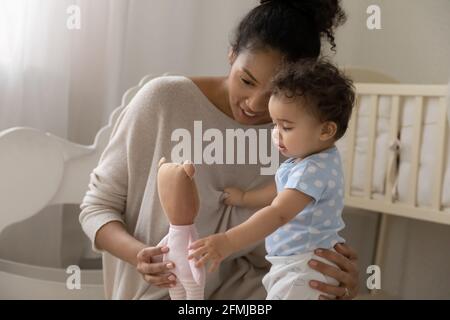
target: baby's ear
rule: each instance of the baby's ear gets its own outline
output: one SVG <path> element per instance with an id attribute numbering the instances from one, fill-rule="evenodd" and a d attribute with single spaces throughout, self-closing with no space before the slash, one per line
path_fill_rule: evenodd
<path id="1" fill-rule="evenodd" d="M 185 160 L 183 163 L 183 168 L 188 176 L 192 179 L 195 173 L 195 168 L 193 164 L 188 160 Z"/>
<path id="2" fill-rule="evenodd" d="M 166 162 L 166 161 L 165 157 L 163 157 L 159 160 L 158 167 L 158 168 L 161 167 L 162 164 Z"/>

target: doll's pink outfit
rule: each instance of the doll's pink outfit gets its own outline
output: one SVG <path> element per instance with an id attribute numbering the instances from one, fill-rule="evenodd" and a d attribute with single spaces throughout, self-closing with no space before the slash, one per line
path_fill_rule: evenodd
<path id="1" fill-rule="evenodd" d="M 205 267 L 199 268 L 195 266 L 195 259 L 188 260 L 189 248 L 188 250 L 189 245 L 198 239 L 198 234 L 194 224 L 190 225 L 170 225 L 168 234 L 163 238 L 158 246 L 165 246 L 169 247 L 169 252 L 163 255 L 163 261 L 171 261 L 175 264 L 175 268 L 171 271 L 177 276 L 177 282 L 175 287 L 169 289 L 169 293 L 172 300 L 204 300 L 205 274 Z"/>

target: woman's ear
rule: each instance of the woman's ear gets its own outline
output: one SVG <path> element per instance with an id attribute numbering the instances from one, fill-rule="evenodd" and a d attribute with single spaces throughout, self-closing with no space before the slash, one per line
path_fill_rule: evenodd
<path id="1" fill-rule="evenodd" d="M 326 141 L 332 138 L 336 135 L 337 130 L 337 126 L 335 122 L 330 121 L 326 121 L 322 126 L 322 128 L 320 138 L 321 141 Z"/>
<path id="2" fill-rule="evenodd" d="M 229 64 L 232 65 L 235 61 L 237 57 L 237 55 L 235 51 L 231 46 L 228 52 L 228 56 Z"/>

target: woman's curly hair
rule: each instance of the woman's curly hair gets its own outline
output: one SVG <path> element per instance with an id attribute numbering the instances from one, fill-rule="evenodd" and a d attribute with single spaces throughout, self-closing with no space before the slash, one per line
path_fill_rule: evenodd
<path id="1" fill-rule="evenodd" d="M 321 122 L 331 121 L 336 123 L 337 129 L 335 140 L 340 139 L 346 132 L 355 100 L 355 94 L 352 80 L 346 76 L 335 66 L 326 60 L 313 60 L 309 59 L 295 63 L 286 64 L 275 77 L 272 82 L 273 86 L 273 95 L 280 97 L 284 96 L 289 99 L 294 99 L 302 97 L 306 103 L 301 105 Z"/>
<path id="2" fill-rule="evenodd" d="M 260 5 L 251 10 L 242 20 L 238 26 L 231 44 L 234 51 L 238 53 L 245 49 L 253 49 L 270 48 L 280 51 L 287 61 L 294 62 L 300 59 L 309 58 L 316 58 L 320 56 L 321 48 L 321 38 L 326 37 L 330 44 L 332 51 L 336 51 L 334 32 L 337 27 L 345 23 L 346 15 L 340 4 L 340 0 L 260 0 Z"/>

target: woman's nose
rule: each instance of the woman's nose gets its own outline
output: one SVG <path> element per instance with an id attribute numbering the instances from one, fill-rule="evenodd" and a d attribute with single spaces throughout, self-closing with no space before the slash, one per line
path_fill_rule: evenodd
<path id="1" fill-rule="evenodd" d="M 250 111 L 250 112 L 259 113 L 263 113 L 268 111 L 268 105 L 269 99 L 265 97 L 261 97 L 257 96 L 256 97 L 252 97 L 245 100 L 246 106 Z"/>

